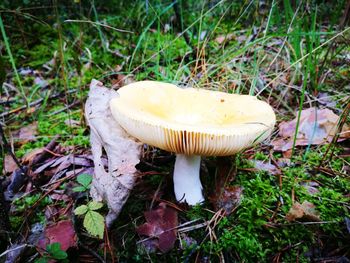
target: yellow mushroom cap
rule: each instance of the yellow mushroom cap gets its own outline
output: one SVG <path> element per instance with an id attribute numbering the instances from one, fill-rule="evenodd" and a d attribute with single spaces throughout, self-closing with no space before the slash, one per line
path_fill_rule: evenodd
<path id="1" fill-rule="evenodd" d="M 171 84 L 153 81 L 140 81 L 125 86 L 118 90 L 119 96 L 110 100 L 110 107 L 113 116 L 122 127 L 131 135 L 143 142 L 168 151 L 190 155 L 215 156 L 231 155 L 254 144 L 262 141 L 268 137 L 272 131 L 276 120 L 274 112 L 268 103 L 258 100 L 255 96 L 231 94 L 222 92 L 191 88 L 184 89 Z"/>

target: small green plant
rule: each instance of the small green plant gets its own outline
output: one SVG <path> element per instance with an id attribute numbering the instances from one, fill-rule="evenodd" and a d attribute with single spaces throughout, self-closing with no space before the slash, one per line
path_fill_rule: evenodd
<path id="1" fill-rule="evenodd" d="M 104 220 L 103 216 L 99 213 L 95 211 L 101 208 L 102 208 L 103 204 L 94 201 L 90 201 L 87 205 L 82 205 L 78 207 L 73 212 L 77 215 L 85 215 L 83 224 L 85 228 L 91 235 L 96 236 L 102 239 L 103 238 L 104 230 Z"/>
<path id="2" fill-rule="evenodd" d="M 83 224 L 85 228 L 91 235 L 96 236 L 102 239 L 104 232 L 104 218 L 101 214 L 95 211 L 103 207 L 104 204 L 93 201 L 89 201 L 86 205 L 81 205 L 77 207 L 74 211 L 75 215 L 84 215 L 84 219 Z M 84 192 L 91 188 L 92 177 L 88 174 L 82 174 L 77 177 L 77 181 L 80 185 L 72 189 L 75 192 Z"/>
<path id="3" fill-rule="evenodd" d="M 55 262 L 69 262 L 67 258 L 68 256 L 66 252 L 61 249 L 61 244 L 57 242 L 53 243 L 46 246 L 46 250 L 42 257 L 36 260 L 35 263 L 46 263 L 52 261 L 50 260 L 55 260 Z"/>
<path id="4" fill-rule="evenodd" d="M 81 174 L 77 177 L 77 181 L 79 184 L 79 186 L 73 188 L 73 191 L 76 192 L 84 192 L 90 189 L 90 184 L 91 186 L 92 179 L 91 175 L 87 174 Z"/>

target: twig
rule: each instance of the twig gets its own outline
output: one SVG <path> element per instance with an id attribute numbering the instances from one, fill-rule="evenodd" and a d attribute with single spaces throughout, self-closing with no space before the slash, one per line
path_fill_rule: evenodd
<path id="1" fill-rule="evenodd" d="M 56 153 L 53 153 L 52 151 L 55 147 L 57 144 L 57 139 L 61 136 L 59 135 L 55 135 L 53 139 L 48 143 L 44 149 L 44 152 L 43 152 L 35 157 L 32 162 L 32 166 L 33 165 L 43 162 L 48 156 L 48 152 L 49 153 L 56 156 Z"/>
<path id="2" fill-rule="evenodd" d="M 314 221 L 312 222 L 299 222 L 283 224 L 275 223 L 268 223 L 265 225 L 270 226 L 285 226 L 302 225 L 311 225 L 320 224 L 324 224 L 341 223 L 337 221 Z"/>
<path id="3" fill-rule="evenodd" d="M 120 32 L 127 33 L 134 33 L 133 31 L 125 30 L 116 28 L 102 23 L 96 22 L 85 20 L 77 20 L 67 19 L 69 20 L 65 20 L 64 22 L 68 22 L 81 23 L 87 23 L 91 24 L 95 26 L 100 26 Z"/>
<path id="4" fill-rule="evenodd" d="M 5 100 L 1 100 L 0 102 L 0 105 L 3 105 L 10 104 L 16 101 L 16 99 L 9 99 Z"/>
<path id="5" fill-rule="evenodd" d="M 46 116 L 49 117 L 55 115 L 64 111 L 77 105 L 80 104 L 80 101 L 76 101 L 68 105 L 63 108 L 49 114 Z"/>
<path id="6" fill-rule="evenodd" d="M 79 243 L 79 246 L 87 251 L 92 255 L 97 258 L 100 262 L 105 263 L 106 263 L 104 259 L 94 251 L 88 247 L 84 245 L 81 243 Z"/>
<path id="7" fill-rule="evenodd" d="M 0 114 L 0 118 L 3 118 L 8 116 L 14 113 L 16 113 L 23 110 L 27 109 L 27 107 L 26 105 L 19 108 Z M 29 107 L 32 107 L 37 105 L 43 102 L 44 100 L 44 98 L 40 98 L 40 99 L 34 101 L 29 104 Z M 65 94 L 63 93 L 55 93 L 48 98 L 51 99 L 55 99 Z M 73 89 L 68 91 L 68 94 L 73 93 L 77 91 L 76 89 Z"/>
<path id="8" fill-rule="evenodd" d="M 3 129 L 1 123 L 0 125 L 0 129 L 1 137 L 3 142 L 3 146 L 7 152 L 11 155 L 12 158 L 23 174 L 26 174 L 26 171 L 24 167 L 22 166 L 13 152 L 7 140 Z"/>
<path id="9" fill-rule="evenodd" d="M 29 244 L 23 244 L 21 245 L 20 245 L 14 248 L 10 249 L 9 249 L 5 251 L 1 254 L 0 253 L 0 258 L 8 254 L 9 253 L 19 249 L 21 249 L 25 247 L 35 247 Z"/>
<path id="10" fill-rule="evenodd" d="M 106 222 L 105 225 L 105 251 L 107 247 L 111 256 L 111 262 L 113 263 L 115 262 L 114 258 L 114 254 L 112 249 L 111 246 L 108 234 L 108 230 Z M 106 257 L 106 252 L 105 254 L 105 259 Z"/>

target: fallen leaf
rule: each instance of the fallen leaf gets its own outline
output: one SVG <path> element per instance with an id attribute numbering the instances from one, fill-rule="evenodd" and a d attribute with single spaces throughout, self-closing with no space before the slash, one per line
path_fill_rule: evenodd
<path id="1" fill-rule="evenodd" d="M 10 155 L 5 155 L 4 162 L 4 168 L 3 166 L 4 174 L 6 174 L 13 173 L 18 167 L 16 163 Z"/>
<path id="2" fill-rule="evenodd" d="M 47 221 L 53 220 L 53 219 L 58 212 L 58 211 L 57 207 L 48 205 L 49 206 L 46 206 L 44 214 Z"/>
<path id="3" fill-rule="evenodd" d="M 30 230 L 28 237 L 24 240 L 21 238 L 18 239 L 16 243 L 12 243 L 8 248 L 8 253 L 6 253 L 6 260 L 2 260 L 7 263 L 18 262 L 24 258 L 22 256 L 26 251 L 27 253 L 26 246 L 23 246 L 23 244 L 29 244 L 33 246 L 37 246 L 40 241 L 43 237 L 44 226 L 41 223 L 37 223 L 33 224 Z"/>
<path id="4" fill-rule="evenodd" d="M 50 197 L 51 199 L 56 200 L 61 200 L 67 203 L 69 201 L 70 201 L 71 198 L 67 195 L 66 194 L 62 194 L 54 193 L 55 194 L 51 194 Z"/>
<path id="5" fill-rule="evenodd" d="M 224 209 L 225 213 L 225 215 L 228 215 L 232 213 L 235 209 L 240 204 L 243 192 L 243 187 L 239 186 L 230 186 L 224 188 L 221 194 L 215 201 L 215 210 Z"/>
<path id="6" fill-rule="evenodd" d="M 300 146 L 325 144 L 331 142 L 336 133 L 339 117 L 329 109 L 308 108 L 310 109 L 302 110 L 295 145 Z M 270 142 L 274 146 L 274 150 L 285 152 L 292 149 L 295 131 L 296 130 L 297 118 L 296 118 L 288 122 L 283 122 L 279 124 L 279 136 L 282 137 Z M 341 141 L 350 138 L 350 128 L 346 125 L 344 125 L 338 141 Z"/>
<path id="7" fill-rule="evenodd" d="M 330 108 L 332 108 L 336 107 L 336 101 L 332 100 L 332 95 L 331 97 L 328 93 L 320 92 L 319 94 L 318 92 L 317 98 L 318 100 L 317 101 L 321 104 L 326 106 Z"/>
<path id="8" fill-rule="evenodd" d="M 316 210 L 315 205 L 307 201 L 305 201 L 301 204 L 297 202 L 293 204 L 286 216 L 286 220 L 290 222 L 297 220 L 295 219 L 300 219 L 302 218 L 307 220 L 316 221 L 320 221 L 319 214 Z"/>
<path id="9" fill-rule="evenodd" d="M 42 154 L 45 150 L 45 148 L 43 147 L 41 148 L 35 149 L 27 153 L 22 157 L 22 161 L 24 164 L 28 164 L 32 163 L 33 159 L 39 154 Z"/>
<path id="10" fill-rule="evenodd" d="M 100 82 L 96 80 L 91 81 L 89 95 L 85 105 L 85 116 L 90 127 L 91 133 L 90 140 L 95 169 L 92 183 L 90 193 L 93 199 L 98 202 L 105 200 L 108 205 L 109 212 L 106 218 L 106 223 L 109 227 L 120 212 L 129 195 L 130 191 L 133 187 L 137 177 L 135 174 L 136 170 L 135 166 L 138 164 L 141 152 L 141 143 L 137 141 L 126 133 L 114 119 L 109 108 L 109 102 L 113 97 L 118 96 L 117 92 L 107 88 Z M 103 148 L 107 154 L 108 160 L 108 172 L 105 168 L 105 159 L 101 157 Z"/>
<path id="11" fill-rule="evenodd" d="M 28 142 L 36 139 L 35 135 L 37 134 L 37 122 L 34 122 L 30 124 L 21 128 L 19 129 L 21 130 L 11 133 L 15 140 L 16 138 L 17 143 L 22 144 L 24 144 Z"/>
<path id="12" fill-rule="evenodd" d="M 7 188 L 5 192 L 5 195 L 6 199 L 11 200 L 15 193 L 17 193 L 24 185 L 27 179 L 27 178 L 26 174 L 28 169 L 25 165 L 21 168 L 25 171 L 24 172 L 19 168 L 14 171 L 11 176 L 11 181 Z"/>
<path id="13" fill-rule="evenodd" d="M 75 232 L 73 224 L 71 220 L 64 220 L 56 223 L 52 225 L 46 227 L 44 234 L 44 238 L 39 241 L 39 247 L 43 249 L 46 249 L 46 245 L 58 242 L 59 243 L 61 244 L 61 249 L 66 252 L 69 248 L 73 247 L 77 247 L 77 236 Z"/>
<path id="14" fill-rule="evenodd" d="M 218 44 L 222 44 L 225 41 L 229 41 L 233 39 L 234 38 L 234 34 L 230 33 L 230 34 L 223 35 L 219 35 L 219 36 L 215 38 L 215 40 Z"/>
<path id="15" fill-rule="evenodd" d="M 274 165 L 270 163 L 265 162 L 257 160 L 254 161 L 255 167 L 259 170 L 266 171 L 271 174 L 274 175 L 281 174 L 280 168 L 279 170 L 275 165 Z"/>
<path id="16" fill-rule="evenodd" d="M 33 70 L 29 68 L 23 68 L 19 69 L 19 74 L 23 76 L 31 75 L 33 74 Z"/>
<path id="17" fill-rule="evenodd" d="M 117 78 L 112 79 L 112 88 L 118 88 L 131 83 L 135 81 L 132 76 L 128 75 L 121 74 L 117 74 L 116 77 Z"/>
<path id="18" fill-rule="evenodd" d="M 301 186 L 305 189 L 307 190 L 310 195 L 314 195 L 318 193 L 319 193 L 318 186 L 319 188 L 319 184 L 316 182 L 311 181 L 307 182 L 301 183 Z"/>
<path id="19" fill-rule="evenodd" d="M 45 88 L 49 85 L 48 81 L 43 79 L 40 77 L 35 77 L 34 82 L 35 85 L 37 85 L 41 88 Z"/>
<path id="20" fill-rule="evenodd" d="M 72 127 L 78 127 L 80 126 L 80 122 L 76 120 L 72 119 L 69 119 L 69 118 L 64 121 L 64 122 L 67 126 Z"/>
<path id="21" fill-rule="evenodd" d="M 70 154 L 69 155 L 58 157 L 59 158 L 50 159 L 45 163 L 40 166 L 32 173 L 37 174 L 38 174 L 49 168 L 57 167 L 56 173 L 57 172 L 58 172 L 68 168 L 72 165 L 77 166 L 89 167 L 93 166 L 92 160 L 87 156 L 82 156 Z"/>
<path id="22" fill-rule="evenodd" d="M 136 229 L 137 233 L 144 236 L 150 237 L 154 240 L 159 241 L 151 244 L 156 245 L 159 250 L 164 253 L 172 249 L 176 240 L 176 235 L 177 231 L 175 228 L 177 227 L 178 223 L 177 211 L 174 208 L 166 206 L 166 203 L 160 203 L 158 208 L 154 210 L 145 212 L 144 215 L 147 222 Z"/>

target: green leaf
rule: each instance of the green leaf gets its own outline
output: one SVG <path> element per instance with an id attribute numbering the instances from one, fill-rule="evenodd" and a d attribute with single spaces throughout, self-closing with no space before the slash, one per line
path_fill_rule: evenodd
<path id="1" fill-rule="evenodd" d="M 50 244 L 46 247 L 48 252 L 51 256 L 52 258 L 57 259 L 66 259 L 68 256 L 66 252 L 61 249 L 61 244 L 57 242 Z"/>
<path id="2" fill-rule="evenodd" d="M 92 201 L 88 203 L 88 206 L 89 210 L 97 210 L 101 208 L 102 206 L 103 208 L 103 204 L 102 203 L 94 202 L 96 201 Z"/>
<path id="3" fill-rule="evenodd" d="M 35 263 L 48 263 L 49 262 L 49 258 L 45 257 L 41 257 L 41 258 L 35 260 Z"/>
<path id="4" fill-rule="evenodd" d="M 76 187 L 75 187 L 72 189 L 74 193 L 75 192 L 83 192 L 87 190 L 87 188 L 83 186 L 78 186 Z"/>
<path id="5" fill-rule="evenodd" d="M 82 215 L 86 213 L 89 209 L 86 205 L 82 205 L 78 207 L 74 210 L 74 213 L 77 215 Z"/>
<path id="6" fill-rule="evenodd" d="M 85 228 L 91 235 L 96 236 L 102 239 L 103 238 L 104 230 L 104 219 L 102 215 L 97 212 L 91 210 L 86 213 L 83 224 Z"/>
<path id="7" fill-rule="evenodd" d="M 88 174 L 81 174 L 77 177 L 77 181 L 83 186 L 87 188 L 88 188 L 92 181 L 92 176 Z"/>

